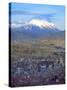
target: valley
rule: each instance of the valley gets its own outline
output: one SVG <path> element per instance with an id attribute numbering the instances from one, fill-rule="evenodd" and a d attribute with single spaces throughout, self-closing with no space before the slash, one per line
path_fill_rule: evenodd
<path id="1" fill-rule="evenodd" d="M 44 85 L 55 84 L 61 84 L 59 83 L 64 84 L 65 82 L 65 43 L 63 39 L 42 39 L 40 40 L 30 40 L 32 41 L 25 40 L 20 42 L 15 40 L 14 42 L 12 39 L 11 44 L 11 80 L 12 86 L 20 86 L 24 85 L 22 86 L 35 85 L 42 85 L 46 84 Z"/>

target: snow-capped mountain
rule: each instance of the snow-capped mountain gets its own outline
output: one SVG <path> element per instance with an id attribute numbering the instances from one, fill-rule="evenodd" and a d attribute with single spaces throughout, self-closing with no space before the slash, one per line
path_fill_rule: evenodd
<path id="1" fill-rule="evenodd" d="M 26 29 L 30 28 L 28 29 L 32 29 L 32 26 L 36 26 L 42 29 L 43 31 L 44 29 L 45 28 L 50 30 L 51 28 L 52 30 L 57 28 L 56 27 L 54 23 L 49 22 L 45 20 L 35 19 L 30 20 L 29 22 L 25 23 L 13 23 L 11 24 L 11 28 L 20 28 L 21 27 Z"/>
<path id="2" fill-rule="evenodd" d="M 56 28 L 54 24 L 52 23 L 50 23 L 47 21 L 42 20 L 38 19 L 34 19 L 29 22 L 31 25 L 39 26 L 37 27 L 44 28 L 50 28 L 48 29 Z"/>
<path id="3" fill-rule="evenodd" d="M 46 38 L 56 38 L 61 37 L 59 38 L 64 38 L 64 30 L 63 32 L 58 29 L 54 24 L 50 22 L 37 19 L 33 19 L 31 20 L 27 23 L 22 24 L 22 23 L 11 24 L 11 35 L 12 39 L 16 39 L 20 40 L 25 39 L 33 39 Z"/>

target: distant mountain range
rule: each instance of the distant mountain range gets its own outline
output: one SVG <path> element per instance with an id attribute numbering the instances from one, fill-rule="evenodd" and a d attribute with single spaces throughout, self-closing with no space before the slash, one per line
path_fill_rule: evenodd
<path id="1" fill-rule="evenodd" d="M 59 38 L 57 39 L 61 38 L 64 39 L 65 35 L 65 31 L 62 31 L 57 28 L 53 23 L 50 23 L 46 21 L 33 19 L 34 20 L 32 20 L 27 24 L 16 24 L 18 25 L 12 24 L 11 27 L 11 39 L 14 40 L 23 40 L 27 39 L 25 40 L 30 39 L 43 39 L 41 38 L 46 39 L 54 39 Z"/>

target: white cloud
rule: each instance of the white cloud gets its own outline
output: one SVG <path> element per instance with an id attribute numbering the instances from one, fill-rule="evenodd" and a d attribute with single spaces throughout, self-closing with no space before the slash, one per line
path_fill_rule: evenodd
<path id="1" fill-rule="evenodd" d="M 22 24 L 12 23 L 11 26 L 11 28 L 18 28 L 22 26 Z"/>

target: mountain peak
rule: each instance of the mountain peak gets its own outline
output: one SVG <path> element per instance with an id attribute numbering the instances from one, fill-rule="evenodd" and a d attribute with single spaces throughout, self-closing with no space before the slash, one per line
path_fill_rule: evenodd
<path id="1" fill-rule="evenodd" d="M 48 28 L 53 29 L 51 28 L 56 28 L 54 24 L 49 22 L 45 20 L 36 19 L 32 19 L 29 23 L 30 24 L 35 25 L 41 28 Z"/>

